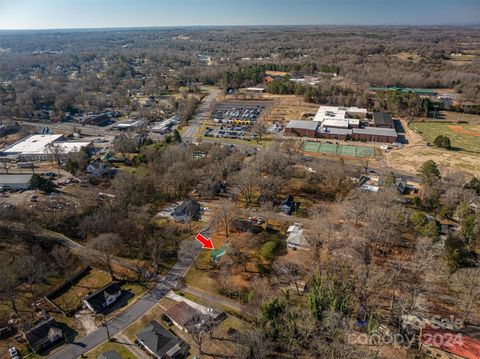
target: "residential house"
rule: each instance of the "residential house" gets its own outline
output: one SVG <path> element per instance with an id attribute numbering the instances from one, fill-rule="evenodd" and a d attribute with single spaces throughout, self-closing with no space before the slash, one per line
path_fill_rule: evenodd
<path id="1" fill-rule="evenodd" d="M 304 232 L 304 228 L 303 230 L 301 224 L 297 223 L 290 226 L 287 231 L 288 236 L 287 241 L 287 248 L 305 250 L 310 250 L 310 245 Z"/>
<path id="2" fill-rule="evenodd" d="M 97 177 L 101 177 L 110 173 L 111 169 L 110 168 L 106 163 L 99 159 L 97 159 L 93 161 L 86 167 L 86 172 L 92 175 Z"/>
<path id="3" fill-rule="evenodd" d="M 99 313 L 109 306 L 116 302 L 121 295 L 122 294 L 121 289 L 117 282 L 111 282 L 111 283 L 89 295 L 83 299 L 84 305 L 94 313 Z"/>
<path id="4" fill-rule="evenodd" d="M 397 179 L 396 180 L 396 188 L 400 194 L 404 194 L 406 193 L 408 189 L 407 182 L 405 179 L 401 178 Z"/>
<path id="5" fill-rule="evenodd" d="M 136 336 L 139 344 L 156 359 L 176 359 L 185 358 L 188 353 L 189 348 L 187 344 L 173 334 L 156 321 L 151 321 L 148 326 L 141 330 Z"/>
<path id="6" fill-rule="evenodd" d="M 172 213 L 172 216 L 176 222 L 187 223 L 193 220 L 200 220 L 201 216 L 202 209 L 200 203 L 192 199 L 188 199 L 180 204 Z"/>
<path id="7" fill-rule="evenodd" d="M 299 204 L 294 201 L 294 197 L 291 195 L 290 195 L 282 202 L 280 207 L 283 212 L 289 215 L 293 214 L 298 208 Z"/>
<path id="8" fill-rule="evenodd" d="M 33 352 L 39 352 L 43 351 L 64 340 L 64 336 L 63 331 L 59 325 L 51 318 L 39 323 L 33 327 L 23 333 L 24 338 Z"/>
<path id="9" fill-rule="evenodd" d="M 114 350 L 111 350 L 100 354 L 97 358 L 98 359 L 122 359 L 122 358 L 118 352 Z"/>
<path id="10" fill-rule="evenodd" d="M 203 318 L 203 314 L 196 309 L 192 307 L 185 302 L 178 302 L 167 310 L 165 314 L 173 323 L 176 326 L 183 331 L 187 333 L 190 331 L 189 328 L 192 325 L 198 325 L 202 326 L 204 322 Z"/>

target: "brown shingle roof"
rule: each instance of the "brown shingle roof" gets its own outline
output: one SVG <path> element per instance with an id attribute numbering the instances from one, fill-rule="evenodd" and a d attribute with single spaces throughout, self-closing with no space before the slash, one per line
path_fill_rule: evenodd
<path id="1" fill-rule="evenodd" d="M 165 315 L 169 317 L 173 321 L 180 325 L 180 326 L 185 327 L 196 317 L 200 317 L 202 314 L 194 308 L 193 308 L 184 302 L 179 302 L 174 305 L 165 312 Z"/>

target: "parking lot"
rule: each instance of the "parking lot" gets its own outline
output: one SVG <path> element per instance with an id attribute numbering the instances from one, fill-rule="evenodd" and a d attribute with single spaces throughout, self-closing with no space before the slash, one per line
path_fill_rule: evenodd
<path id="1" fill-rule="evenodd" d="M 256 134 L 250 132 L 250 126 L 246 125 L 229 125 L 225 126 L 222 126 L 214 128 L 208 126 L 204 131 L 204 136 L 207 137 L 228 138 L 235 139 L 242 139 L 247 140 L 256 138 Z"/>
<path id="2" fill-rule="evenodd" d="M 212 112 L 213 121 L 217 123 L 234 124 L 239 124 L 252 125 L 258 120 L 262 112 L 267 105 L 258 101 L 240 101 L 236 102 L 230 101 L 217 104 Z"/>

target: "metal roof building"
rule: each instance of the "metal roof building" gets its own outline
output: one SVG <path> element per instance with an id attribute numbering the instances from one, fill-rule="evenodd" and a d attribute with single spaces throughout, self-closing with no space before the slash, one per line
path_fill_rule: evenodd
<path id="1" fill-rule="evenodd" d="M 57 134 L 34 134 L 36 135 L 31 135 L 5 148 L 0 152 L 0 156 L 18 157 L 23 160 L 31 161 L 40 160 L 49 160 L 52 156 L 54 152 L 62 155 L 74 152 L 79 152 L 82 147 L 87 147 L 91 145 L 92 141 L 63 141 L 63 135 Z"/>
<path id="2" fill-rule="evenodd" d="M 0 174 L 0 187 L 3 189 L 28 189 L 30 186 L 30 181 L 32 177 L 32 174 Z"/>

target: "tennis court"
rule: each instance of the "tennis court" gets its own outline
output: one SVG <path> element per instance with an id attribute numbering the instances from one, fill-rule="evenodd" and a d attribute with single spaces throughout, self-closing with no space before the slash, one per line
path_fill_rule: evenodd
<path id="1" fill-rule="evenodd" d="M 374 157 L 375 153 L 374 148 L 370 147 L 350 145 L 332 144 L 320 142 L 310 142 L 308 141 L 303 144 L 304 151 L 309 152 L 313 152 L 329 154 L 333 154 L 341 156 L 360 157 Z"/>

